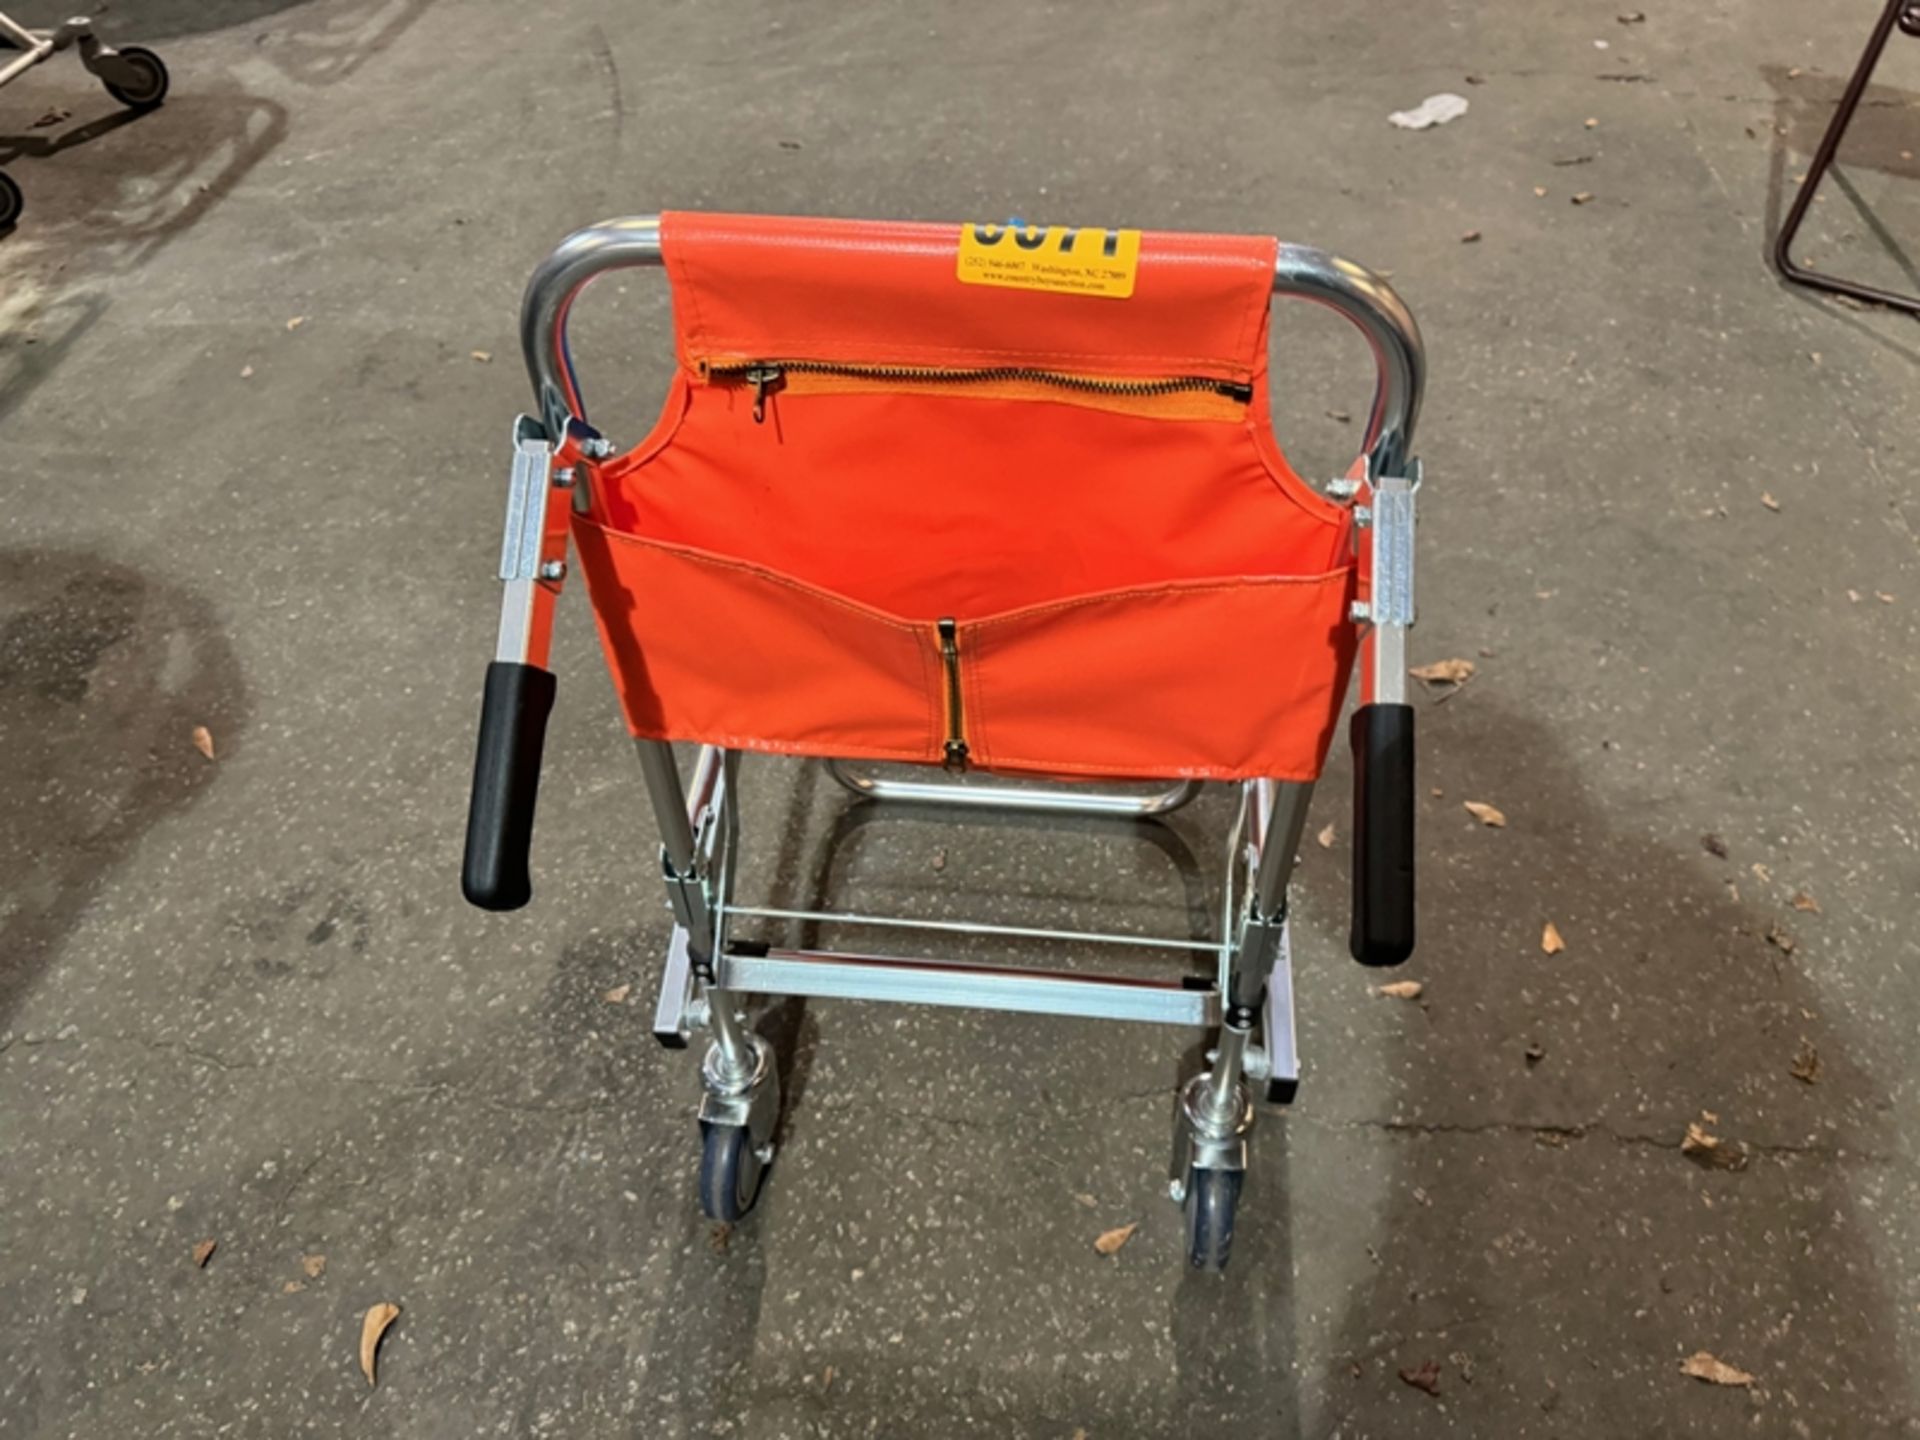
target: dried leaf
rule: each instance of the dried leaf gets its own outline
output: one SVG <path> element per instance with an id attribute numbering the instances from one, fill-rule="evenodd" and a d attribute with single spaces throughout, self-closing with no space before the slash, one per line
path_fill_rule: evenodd
<path id="1" fill-rule="evenodd" d="M 360 1340 L 359 1353 L 360 1366 L 371 1387 L 377 1384 L 375 1363 L 376 1355 L 382 1337 L 400 1313 L 399 1307 L 391 1303 L 383 1302 L 372 1306 L 365 1312 Z"/>
<path id="2" fill-rule="evenodd" d="M 1769 924 L 1765 939 L 1784 954 L 1791 955 L 1796 948 L 1798 942 L 1775 922 Z"/>
<path id="3" fill-rule="evenodd" d="M 1647 17 L 1645 13 L 1640 11 L 1634 11 L 1617 15 L 1616 20 L 1623 25 L 1628 25 L 1644 23 Z"/>
<path id="4" fill-rule="evenodd" d="M 476 349 L 470 352 L 471 358 L 477 362 L 484 363 L 488 363 L 492 360 L 492 355 L 490 351 Z"/>
<path id="5" fill-rule="evenodd" d="M 1492 805 L 1483 802 L 1465 801 L 1463 806 L 1478 820 L 1484 825 L 1493 828 L 1504 828 L 1507 823 L 1504 813 Z"/>
<path id="6" fill-rule="evenodd" d="M 625 983 L 605 991 L 602 996 L 602 1002 L 615 1005 L 623 1004 L 627 999 L 633 987 L 631 983 Z"/>
<path id="7" fill-rule="evenodd" d="M 1403 1382 L 1432 1396 L 1438 1396 L 1440 1392 L 1440 1367 L 1437 1361 L 1427 1360 L 1414 1370 L 1400 1369 L 1397 1374 Z"/>
<path id="8" fill-rule="evenodd" d="M 194 727 L 191 737 L 194 745 L 209 762 L 215 758 L 215 749 L 213 737 L 209 729 L 203 725 Z"/>
<path id="9" fill-rule="evenodd" d="M 1406 1000 L 1417 1000 L 1423 993 L 1423 982 L 1408 980 L 1388 983 L 1373 987 L 1373 993 L 1378 996 Z"/>
<path id="10" fill-rule="evenodd" d="M 1770 870 L 1763 862 L 1753 862 L 1750 868 L 1755 877 L 1764 883 L 1771 884 L 1772 878 Z"/>
<path id="11" fill-rule="evenodd" d="M 1590 203 L 1595 197 L 1593 192 L 1582 191 L 1574 194 L 1569 198 L 1572 204 L 1578 206 Z"/>
<path id="12" fill-rule="evenodd" d="M 727 1223 L 715 1223 L 709 1232 L 709 1242 L 711 1250 L 718 1255 L 725 1255 L 729 1249 L 732 1225 Z"/>
<path id="13" fill-rule="evenodd" d="M 1549 193 L 1545 187 L 1537 185 L 1533 187 L 1533 192 L 1536 197 L 1543 198 Z"/>
<path id="14" fill-rule="evenodd" d="M 1882 603 L 1889 605 L 1895 603 L 1895 598 L 1891 593 L 1875 591 L 1876 598 Z"/>
<path id="15" fill-rule="evenodd" d="M 254 367 L 250 365 L 245 365 L 240 373 L 240 378 L 245 379 L 251 378 L 255 374 Z"/>
<path id="16" fill-rule="evenodd" d="M 1755 1376 L 1723 1361 L 1703 1350 L 1696 1353 L 1681 1362 L 1680 1368 L 1683 1374 L 1715 1385 L 1740 1387 L 1749 1386 L 1754 1382 Z"/>
<path id="17" fill-rule="evenodd" d="M 1811 1042 L 1803 1039 L 1799 1049 L 1789 1069 L 1789 1073 L 1792 1077 L 1809 1085 L 1818 1083 L 1822 1068 L 1822 1063 L 1816 1049 Z"/>
<path id="18" fill-rule="evenodd" d="M 1523 1053 L 1524 1062 L 1530 1067 L 1537 1065 L 1544 1059 L 1545 1051 L 1544 1046 L 1537 1041 L 1528 1045 Z"/>
<path id="19" fill-rule="evenodd" d="M 1723 840 L 1715 833 L 1709 832 L 1700 836 L 1702 846 L 1707 852 L 1717 858 L 1724 859 L 1728 858 L 1729 854 L 1728 848 Z"/>
<path id="20" fill-rule="evenodd" d="M 307 1277 L 311 1279 L 318 1279 L 323 1275 L 327 1264 L 327 1258 L 324 1254 L 316 1253 L 302 1256 L 302 1268 Z"/>
<path id="21" fill-rule="evenodd" d="M 205 1268 L 217 1247 L 217 1241 L 213 1239 L 208 1239 L 195 1244 L 192 1250 L 192 1259 L 196 1267 Z"/>
<path id="22" fill-rule="evenodd" d="M 1316 838 L 1318 844 L 1324 849 L 1331 849 L 1335 841 L 1336 829 L 1334 823 L 1330 823 L 1317 833 Z"/>
<path id="23" fill-rule="evenodd" d="M 1476 228 L 1465 232 L 1460 237 L 1461 243 L 1478 243 L 1482 238 L 1482 232 Z"/>
<path id="24" fill-rule="evenodd" d="M 1763 506 L 1776 513 L 1780 512 L 1781 507 L 1778 501 L 1767 492 L 1763 492 L 1760 498 Z"/>
<path id="25" fill-rule="evenodd" d="M 305 323 L 307 317 L 303 315 L 293 317 L 288 320 L 285 327 L 287 331 L 291 332 L 297 329 Z"/>
<path id="26" fill-rule="evenodd" d="M 828 1365 L 822 1370 L 821 1391 L 823 1396 L 830 1390 L 834 1379 L 835 1370 L 832 1365 Z"/>
<path id="27" fill-rule="evenodd" d="M 282 1293 L 289 1295 L 302 1292 L 306 1287 L 304 1282 L 297 1280 L 287 1280 L 282 1287 Z"/>
<path id="28" fill-rule="evenodd" d="M 1746 1169 L 1749 1156 L 1741 1145 L 1724 1143 L 1721 1137 L 1713 1135 L 1700 1123 L 1689 1123 L 1686 1134 L 1681 1143 L 1681 1153 L 1704 1168 L 1737 1171 Z"/>
<path id="29" fill-rule="evenodd" d="M 932 868 L 936 871 L 943 871 L 947 864 L 947 857 L 944 849 L 935 853 L 931 863 Z"/>
<path id="30" fill-rule="evenodd" d="M 1440 660 L 1424 666 L 1411 668 L 1409 674 L 1427 684 L 1443 683 L 1455 685 L 1463 684 L 1475 675 L 1476 667 L 1472 661 L 1461 658 Z"/>
<path id="31" fill-rule="evenodd" d="M 1815 898 L 1805 891 L 1800 891 L 1794 895 L 1791 902 L 1794 909 L 1803 912 L 1817 914 L 1823 913 L 1821 907 Z"/>
<path id="32" fill-rule="evenodd" d="M 1583 123 L 1584 128 L 1591 130 L 1599 127 L 1600 123 L 1599 119 L 1595 117 L 1589 117 Z"/>
<path id="33" fill-rule="evenodd" d="M 1566 949 L 1566 944 L 1554 924 L 1549 921 L 1544 926 L 1540 944 L 1543 952 L 1549 955 L 1561 953 Z"/>
<path id="34" fill-rule="evenodd" d="M 1139 1227 L 1137 1222 L 1105 1231 L 1095 1239 L 1094 1247 L 1098 1253 L 1104 1256 L 1112 1256 L 1124 1246 Z"/>
<path id="35" fill-rule="evenodd" d="M 1325 412 L 1329 418 L 1343 424 L 1350 423 L 1352 417 L 1349 411 L 1338 409 L 1329 409 Z"/>
<path id="36" fill-rule="evenodd" d="M 72 112 L 66 109 L 56 108 L 43 113 L 41 117 L 33 123 L 34 128 L 46 128 L 60 123 L 70 117 Z"/>
<path id="37" fill-rule="evenodd" d="M 1849 588 L 1846 592 L 1848 598 L 1851 603 L 1859 603 L 1863 598 L 1862 594 L 1857 590 Z"/>
<path id="38" fill-rule="evenodd" d="M 1085 1208 L 1092 1209 L 1097 1207 L 1096 1197 L 1089 1193 L 1081 1192 L 1074 1196 L 1076 1202 Z"/>

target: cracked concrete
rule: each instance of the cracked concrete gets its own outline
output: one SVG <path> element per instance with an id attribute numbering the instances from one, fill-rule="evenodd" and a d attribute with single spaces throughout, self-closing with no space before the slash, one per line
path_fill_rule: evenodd
<path id="1" fill-rule="evenodd" d="M 1920 639 L 1914 324 L 1783 290 L 1761 259 L 1876 6 L 1637 0 L 1644 23 L 1559 0 L 1400 7 L 1172 5 L 512 5 L 503 0 L 149 0 L 100 17 L 109 35 L 159 41 L 176 79 L 162 111 L 122 122 L 75 66 L 50 65 L 0 94 L 0 156 L 28 193 L 28 224 L 0 243 L 0 1040 L 1 1436 L 886 1437 L 1799 1437 L 1920 1435 L 1920 1189 L 1915 1160 Z M 647 1033 L 666 920 L 634 770 L 579 595 L 565 598 L 532 907 L 509 917 L 464 910 L 455 884 L 480 671 L 491 650 L 504 435 L 526 392 L 512 357 L 526 273 L 576 223 L 661 206 L 936 217 L 1023 215 L 1285 233 L 1392 271 L 1431 346 L 1418 660 L 1473 658 L 1472 684 L 1421 705 L 1421 1003 L 1380 1000 L 1345 955 L 1348 762 L 1333 754 L 1294 896 L 1304 1084 L 1290 1111 L 1262 1110 L 1232 1271 L 1190 1276 L 1165 1186 L 1174 1102 L 1203 1037 L 1062 1021 L 776 1002 L 754 1020 L 781 1051 L 788 1104 L 767 1196 L 719 1248 L 694 1207 L 696 1063 Z M 860 818 L 818 768 L 754 758 L 745 765 L 750 899 L 1173 934 L 1213 924 L 1227 797 L 1211 793 L 1163 829 Z M 1920 46 L 1897 42 L 1805 238 L 1809 259 L 1876 283 L 1920 287 L 1884 234 L 1920 237 Z M 624 443 L 642 434 L 665 377 L 665 304 L 654 276 L 596 286 L 574 334 L 595 415 Z M 1306 474 L 1345 467 L 1368 361 L 1329 315 L 1277 320 L 1279 429 Z M 1443 89 L 1472 98 L 1462 120 L 1412 136 L 1384 116 Z M 354 1360 L 361 1314 L 399 1303 L 372 1391 Z M 1746 1169 L 1703 1169 L 1678 1149 L 1704 1111 Z M 1088 963 L 1019 941 L 958 946 L 964 959 Z M 1757 1376 L 1724 1390 L 1678 1372 L 1702 1348 Z M 1092 1251 L 1103 1229 L 1139 1223 L 1117 1256 Z M 1461 801 L 1497 803 L 1509 826 L 1479 827 Z M 1400 1380 L 1434 1362 L 1437 1397 Z"/>

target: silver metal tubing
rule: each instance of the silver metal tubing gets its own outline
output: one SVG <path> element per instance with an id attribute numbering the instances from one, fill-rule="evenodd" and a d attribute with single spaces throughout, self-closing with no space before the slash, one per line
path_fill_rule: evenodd
<path id="1" fill-rule="evenodd" d="M 1254 898 L 1258 913 L 1265 918 L 1274 916 L 1284 901 L 1288 884 L 1297 856 L 1309 810 L 1313 787 L 1312 782 L 1282 782 L 1275 785 L 1270 819 L 1264 828 Z"/>
<path id="2" fill-rule="evenodd" d="M 843 761 L 829 760 L 826 765 L 832 777 L 847 790 L 868 799 L 1043 814 L 1144 818 L 1168 814 L 1190 803 L 1204 788 L 1202 781 L 1186 781 L 1147 795 L 1102 793 L 1076 787 L 1052 786 L 1017 787 L 953 781 L 887 780 L 855 772 Z"/>
<path id="3" fill-rule="evenodd" d="M 968 934 L 1106 944 L 1158 949 L 1186 950 L 1218 955 L 1222 949 L 1221 942 L 1165 937 L 1004 925 L 969 921 L 943 921 L 858 913 L 790 909 L 729 904 L 726 912 L 731 917 L 743 916 L 833 924 L 847 924 Z"/>
<path id="4" fill-rule="evenodd" d="M 697 754 L 691 782 L 687 788 L 687 811 L 690 822 L 697 822 L 711 801 L 721 772 L 725 752 L 713 745 L 702 745 Z"/>
<path id="5" fill-rule="evenodd" d="M 1376 389 L 1363 441 L 1372 476 L 1399 475 L 1408 459 L 1425 379 L 1424 345 L 1410 311 L 1386 281 L 1365 268 L 1312 247 L 1281 244 L 1277 254 L 1272 292 L 1320 303 L 1340 312 L 1365 335 L 1376 362 Z M 588 419 L 567 345 L 566 323 L 574 299 L 589 282 L 612 269 L 659 265 L 662 261 L 659 217 L 646 215 L 605 221 L 578 231 L 562 242 L 534 272 L 522 301 L 521 340 L 540 416 L 551 435 L 563 435 L 568 418 Z"/>
<path id="6" fill-rule="evenodd" d="M 878 1000 L 1015 1012 L 1201 1026 L 1217 1023 L 1219 1005 L 1216 991 L 1188 989 L 1176 981 L 1081 976 L 1076 974 L 874 956 L 843 955 L 803 950 L 773 950 L 764 956 L 722 956 L 718 962 L 723 983 L 738 990 L 810 998 Z"/>
<path id="7" fill-rule="evenodd" d="M 1357 327 L 1367 339 L 1376 363 L 1376 389 L 1363 440 L 1363 453 L 1368 456 L 1370 477 L 1402 475 L 1408 460 L 1424 387 L 1426 363 L 1423 340 L 1411 312 L 1386 280 L 1359 265 L 1311 247 L 1281 243 L 1276 260 L 1274 293 L 1303 298 L 1336 310 Z"/>
<path id="8" fill-rule="evenodd" d="M 741 1085 L 751 1078 L 756 1068 L 755 1050 L 745 1027 L 737 1013 L 738 1000 L 728 984 L 704 987 L 719 1074 L 715 1077 L 725 1085 Z"/>
<path id="9" fill-rule="evenodd" d="M 535 271 L 523 296 L 521 331 L 523 352 L 534 388 L 537 411 L 552 435 L 563 435 L 568 417 L 587 420 L 568 347 L 566 328 L 569 311 L 577 295 L 589 282 L 612 269 L 661 264 L 659 217 L 648 215 L 604 221 L 576 232 L 563 241 Z"/>
<path id="10" fill-rule="evenodd" d="M 1239 1113 L 1245 1106 L 1241 1085 L 1242 1064 L 1250 1037 L 1250 1029 L 1223 1026 L 1219 1034 L 1217 1051 L 1207 1079 L 1207 1110 L 1211 1118 L 1223 1123 Z"/>
<path id="11" fill-rule="evenodd" d="M 684 877 L 693 874 L 694 838 L 688 814 L 688 806 L 671 746 L 667 742 L 636 738 L 635 746 L 657 821 L 668 863 L 675 874 Z"/>

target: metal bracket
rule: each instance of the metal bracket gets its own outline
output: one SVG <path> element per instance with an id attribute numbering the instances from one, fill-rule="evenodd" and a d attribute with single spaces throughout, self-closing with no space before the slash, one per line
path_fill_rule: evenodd
<path id="1" fill-rule="evenodd" d="M 544 535 L 547 501 L 552 482 L 553 447 L 542 425 L 524 414 L 516 419 L 513 434 L 513 455 L 499 576 L 504 582 L 539 579 L 541 543 Z"/>

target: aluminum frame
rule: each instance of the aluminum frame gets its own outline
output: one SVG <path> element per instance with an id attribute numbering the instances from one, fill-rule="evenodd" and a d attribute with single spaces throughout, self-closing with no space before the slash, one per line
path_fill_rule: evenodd
<path id="1" fill-rule="evenodd" d="M 1252 1111 L 1248 1080 L 1266 1080 L 1270 1098 L 1286 1098 L 1298 1073 L 1286 891 L 1311 803 L 1311 783 L 1245 781 L 1228 845 L 1220 935 L 1212 939 L 1147 936 L 736 904 L 731 894 L 739 824 L 737 754 L 702 746 L 695 757 L 691 786 L 683 785 L 671 744 L 642 738 L 634 743 L 662 838 L 660 861 L 675 922 L 655 1012 L 654 1033 L 665 1044 L 682 1046 L 697 1027 L 713 1033 L 703 1072 L 711 1114 L 764 1131 L 778 1076 L 738 1007 L 743 994 L 878 1000 L 1037 1014 L 1220 1027 L 1208 1069 L 1183 1090 L 1181 1196 L 1188 1168 L 1244 1168 Z M 1355 477 L 1328 487 L 1356 510 L 1356 543 L 1370 529 L 1372 607 L 1351 617 L 1363 632 L 1363 697 L 1394 702 L 1405 696 L 1405 631 L 1413 622 L 1414 499 L 1421 473 L 1409 451 L 1424 384 L 1425 354 L 1413 317 L 1383 278 L 1313 248 L 1282 244 L 1277 250 L 1272 293 L 1330 306 L 1362 331 L 1376 360 L 1376 385 Z M 501 659 L 545 655 L 552 604 L 565 568 L 549 575 L 550 554 L 529 575 L 529 535 L 548 536 L 547 503 L 565 475 L 580 505 L 595 462 L 614 448 L 589 427 L 566 336 L 570 309 L 589 283 L 611 270 L 662 264 L 660 219 L 645 215 L 595 224 L 566 238 L 534 273 L 522 301 L 521 340 L 538 414 L 519 423 L 502 573 L 512 589 L 503 617 Z M 1217 961 L 1212 981 L 1083 974 L 912 957 L 733 944 L 734 919 L 775 919 L 1208 953 Z M 864 801 L 1150 821 L 1192 801 L 1202 786 L 1189 781 L 1148 794 L 1115 794 L 1081 784 L 1021 786 L 879 779 L 829 759 L 831 778 Z"/>

